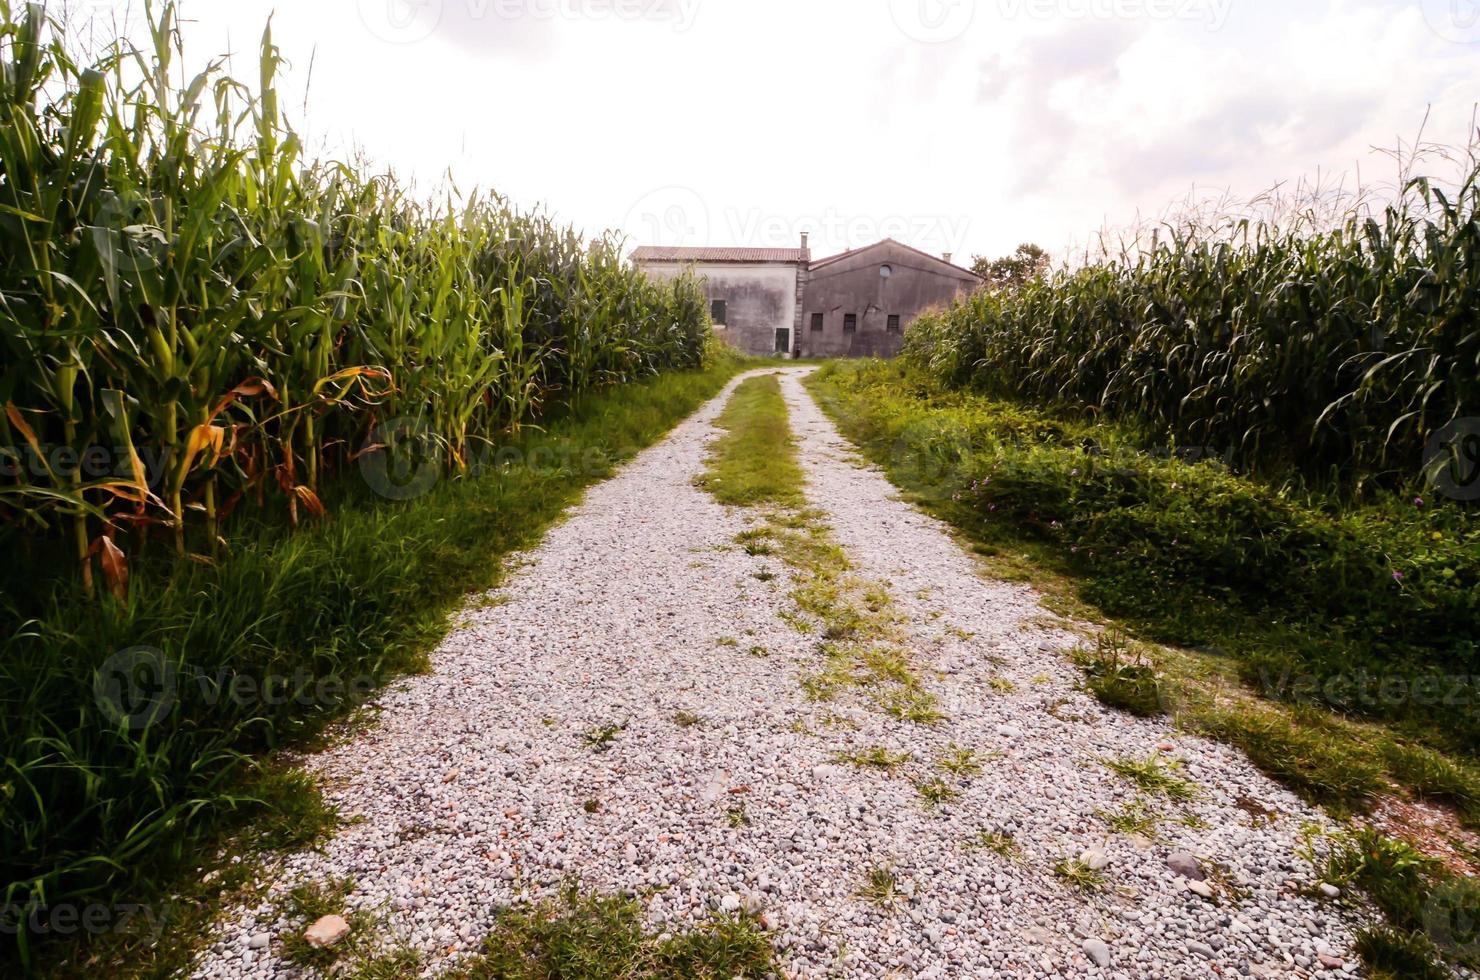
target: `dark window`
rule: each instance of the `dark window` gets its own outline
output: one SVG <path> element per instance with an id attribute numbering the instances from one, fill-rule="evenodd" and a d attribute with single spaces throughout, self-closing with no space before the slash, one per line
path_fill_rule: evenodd
<path id="1" fill-rule="evenodd" d="M 815 313 L 811 315 L 811 330 L 816 332 L 824 330 L 824 314 L 820 313 Z"/>
<path id="2" fill-rule="evenodd" d="M 900 332 L 901 328 L 901 319 L 900 315 L 889 315 L 887 319 L 887 331 L 892 332 Z"/>
<path id="3" fill-rule="evenodd" d="M 720 326 L 726 326 L 727 306 L 726 301 L 722 300 L 714 300 L 711 304 L 711 318 L 715 325 Z"/>
<path id="4" fill-rule="evenodd" d="M 844 333 L 856 332 L 857 326 L 857 315 L 850 313 L 844 315 Z"/>

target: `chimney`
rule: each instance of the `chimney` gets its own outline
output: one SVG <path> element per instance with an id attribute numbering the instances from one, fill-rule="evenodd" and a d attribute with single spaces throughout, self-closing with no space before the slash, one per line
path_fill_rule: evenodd
<path id="1" fill-rule="evenodd" d="M 804 252 L 809 249 L 809 238 L 810 236 L 809 232 L 801 232 L 801 248 Z"/>
<path id="2" fill-rule="evenodd" d="M 953 255 L 952 251 L 943 253 L 943 258 L 946 263 L 951 263 L 952 261 Z"/>

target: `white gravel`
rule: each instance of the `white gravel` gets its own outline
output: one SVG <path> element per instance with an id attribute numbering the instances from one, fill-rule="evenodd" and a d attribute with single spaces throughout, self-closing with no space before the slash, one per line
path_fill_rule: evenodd
<path id="1" fill-rule="evenodd" d="M 725 508 L 692 486 L 725 394 L 586 497 L 500 590 L 507 603 L 469 610 L 433 657 L 434 673 L 399 682 L 383 695 L 380 720 L 367 735 L 305 762 L 351 822 L 320 852 L 287 858 L 260 907 L 230 910 L 196 977 L 300 976 L 280 955 L 286 890 L 305 881 L 348 876 L 357 882 L 349 903 L 381 914 L 388 944 L 422 948 L 435 968 L 476 947 L 502 906 L 554 894 L 574 876 L 591 892 L 642 894 L 652 923 L 687 927 L 718 909 L 748 908 L 763 914 L 788 976 L 1142 977 L 1357 975 L 1350 913 L 1297 895 L 1293 884 L 1314 885 L 1296 849 L 1302 824 L 1327 820 L 1261 774 L 1235 750 L 1103 709 L 1077 689 L 1078 674 L 1060 652 L 1074 638 L 1035 625 L 1046 618 L 1031 589 L 987 580 L 941 525 L 902 502 L 880 472 L 861 463 L 788 369 L 783 382 L 809 485 L 806 492 L 862 574 L 885 584 L 907 617 L 917 667 L 951 719 L 931 728 L 892 720 L 856 698 L 822 706 L 804 699 L 797 675 L 818 662 L 815 641 L 787 627 L 789 577 L 776 557 L 751 557 L 732 543 L 754 515 Z M 1108 756 L 1149 756 L 1169 741 L 1203 796 L 1192 805 L 1154 804 L 1166 817 L 1154 842 L 1110 834 L 1098 815 L 1136 798 L 1132 788 L 1098 761 Z M 983 774 L 958 781 L 961 797 L 934 810 L 924 807 L 910 779 L 934 775 L 928 760 L 952 743 L 982 754 Z M 1180 850 L 1225 870 L 1239 897 L 1202 898 L 1166 862 Z M 1052 873 L 1055 862 L 1093 849 L 1109 885 L 1097 894 L 1072 891 Z M 895 777 L 832 763 L 835 752 L 881 745 L 917 758 Z M 857 897 L 866 868 L 892 865 L 902 892 L 892 909 Z M 1013 833 L 1023 849 L 1017 860 L 966 845 L 982 829 Z M 606 752 L 592 751 L 585 732 L 625 724 Z M 1234 804 L 1253 799 L 1278 813 L 1266 824 Z M 831 712 L 854 721 L 857 730 L 820 723 Z M 742 804 L 750 823 L 735 828 L 727 812 Z M 689 729 L 672 720 L 680 710 L 704 719 Z M 1203 830 L 1177 822 L 1185 812 L 1203 819 Z M 987 684 L 996 677 L 1014 682 L 1011 692 Z M 1322 953 L 1347 965 L 1325 970 Z"/>

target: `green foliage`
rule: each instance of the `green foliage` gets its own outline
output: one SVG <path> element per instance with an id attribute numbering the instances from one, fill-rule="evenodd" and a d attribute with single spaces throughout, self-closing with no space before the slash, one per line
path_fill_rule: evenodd
<path id="1" fill-rule="evenodd" d="M 1388 926 L 1364 931 L 1358 936 L 1357 950 L 1375 977 L 1438 977 L 1452 975 L 1439 964 L 1441 954 L 1472 966 L 1478 962 L 1476 925 L 1480 911 L 1480 881 L 1450 876 L 1440 863 L 1427 857 L 1405 842 L 1393 839 L 1367 826 L 1336 836 L 1320 870 L 1326 881 L 1360 889 L 1383 914 Z"/>
<path id="2" fill-rule="evenodd" d="M 719 918 L 695 931 L 664 938 L 652 936 L 643 927 L 641 906 L 636 902 L 614 898 L 585 898 L 571 892 L 562 901 L 505 911 L 477 957 L 445 975 L 450 980 L 562 980 L 567 977 L 594 980 L 634 980 L 678 978 L 685 980 L 722 980 L 769 977 L 775 971 L 771 949 L 758 925 L 747 918 Z"/>
<path id="3" fill-rule="evenodd" d="M 1424 907 L 1430 894 L 1430 877 L 1437 869 L 1436 863 L 1405 842 L 1386 836 L 1370 827 L 1363 827 L 1335 838 L 1323 870 L 1323 879 L 1338 886 L 1358 886 L 1366 893 L 1392 924 L 1409 929 L 1421 927 L 1424 919 Z"/>
<path id="4" fill-rule="evenodd" d="M 1106 885 L 1107 879 L 1105 875 L 1076 859 L 1066 857 L 1056 862 L 1053 868 L 1054 874 L 1072 888 L 1079 891 L 1089 892 L 1098 891 Z"/>
<path id="5" fill-rule="evenodd" d="M 841 752 L 835 754 L 834 761 L 860 768 L 873 768 L 892 774 L 911 761 L 913 757 L 909 752 L 894 753 L 881 746 L 873 746 L 866 749 Z"/>
<path id="6" fill-rule="evenodd" d="M 0 346 L 0 464 L 0 523 L 51 539 L 64 535 L 89 589 L 95 562 L 121 593 L 123 563 L 149 529 L 167 529 L 177 551 L 217 555 L 222 526 L 247 514 L 323 515 L 325 480 L 371 457 L 397 457 L 413 441 L 447 473 L 461 473 L 557 401 L 668 369 L 699 367 L 710 333 L 702 292 L 692 280 L 656 285 L 621 257 L 621 241 L 611 235 L 589 242 L 541 214 L 522 214 L 498 197 L 450 194 L 441 203 L 420 202 L 394 180 L 343 163 L 312 161 L 279 109 L 279 51 L 264 32 L 256 92 L 212 69 L 177 83 L 181 51 L 177 7 L 167 2 L 154 12 L 152 47 L 138 52 L 121 44 L 90 67 L 72 55 L 77 44 L 34 3 L 14 17 L 9 2 L 0 5 L 0 58 L 6 83 L 0 102 Z M 106 449 L 102 466 L 64 462 L 94 447 Z"/>
<path id="7" fill-rule="evenodd" d="M 1359 930 L 1356 940 L 1356 950 L 1375 980 L 1451 980 L 1454 974 L 1438 962 L 1435 947 L 1421 932 L 1407 932 L 1386 927 Z"/>
<path id="8" fill-rule="evenodd" d="M 892 867 L 885 865 L 869 866 L 864 876 L 864 881 L 858 893 L 859 897 L 881 907 L 888 907 L 894 904 L 898 888 L 897 877 Z"/>
<path id="9" fill-rule="evenodd" d="M 7 590 L 0 602 L 13 624 L 0 638 L 0 748 L 9 765 L 0 782 L 10 800 L 0 814 L 0 881 L 5 900 L 22 903 L 42 894 L 52 904 L 103 889 L 132 889 L 155 868 L 195 854 L 218 824 L 248 819 L 274 834 L 252 846 L 294 846 L 301 827 L 316 823 L 310 792 L 261 794 L 256 756 L 277 746 L 299 744 L 358 702 L 350 681 L 363 681 L 362 691 L 425 664 L 424 654 L 446 630 L 448 613 L 468 596 L 496 587 L 502 574 L 497 556 L 528 548 L 581 492 L 715 394 L 739 366 L 726 360 L 703 372 L 681 372 L 597 393 L 541 430 L 527 429 L 508 444 L 522 453 L 602 460 L 593 468 L 514 467 L 441 483 L 419 500 L 396 504 L 368 494 L 347 495 L 331 520 L 297 530 L 250 524 L 228 538 L 232 558 L 215 565 L 176 561 L 168 553 L 138 566 L 128 601 L 88 601 L 67 581 L 35 598 Z M 98 669 L 115 653 L 136 647 L 156 648 L 178 679 L 168 711 L 146 730 L 132 731 L 111 721 L 93 690 Z M 236 677 L 288 679 L 288 698 L 237 697 L 230 693 Z"/>
<path id="10" fill-rule="evenodd" d="M 583 741 L 586 746 L 594 751 L 599 753 L 607 751 L 620 734 L 625 729 L 625 725 L 609 724 L 589 730 L 583 734 Z"/>
<path id="11" fill-rule="evenodd" d="M 1132 783 L 1144 792 L 1166 796 L 1175 800 L 1188 801 L 1196 798 L 1198 794 L 1195 785 L 1175 774 L 1183 768 L 1179 760 L 1165 761 L 1154 755 L 1143 759 L 1125 757 L 1103 760 L 1105 766 Z"/>
<path id="12" fill-rule="evenodd" d="M 1319 475 L 1333 469 L 1351 481 L 1395 467 L 1416 472 L 1430 437 L 1454 419 L 1480 415 L 1480 220 L 1480 167 L 1472 147 L 1467 171 L 1448 192 L 1424 177 L 1407 181 L 1396 201 L 1375 215 L 1356 208 L 1336 228 L 1314 217 L 1276 225 L 1239 216 L 1211 224 L 1193 219 L 1145 251 L 1023 282 L 1014 289 L 981 290 L 946 312 L 920 318 L 905 338 L 905 357 L 947 382 L 1001 397 L 1066 408 L 1075 415 L 1133 421 L 1167 445 L 1210 448 L 1239 466 L 1278 471 L 1290 465 Z"/>
<path id="13" fill-rule="evenodd" d="M 1145 800 L 1139 798 L 1125 804 L 1117 812 L 1096 812 L 1098 816 L 1106 822 L 1107 827 L 1116 833 L 1141 835 L 1150 838 L 1155 836 L 1160 818 L 1147 804 Z"/>
<path id="14" fill-rule="evenodd" d="M 958 746 L 952 743 L 945 751 L 938 753 L 934 762 L 935 767 L 959 778 L 966 778 L 979 775 L 983 769 L 980 755 L 974 750 Z"/>
<path id="15" fill-rule="evenodd" d="M 935 808 L 957 800 L 961 794 L 959 790 L 942 779 L 938 778 L 919 780 L 914 783 L 917 792 L 926 806 L 930 808 Z"/>
<path id="16" fill-rule="evenodd" d="M 1015 289 L 1046 275 L 1050 267 L 1050 258 L 1047 252 L 1035 244 L 1026 243 L 1019 246 L 1012 255 L 993 260 L 982 256 L 975 256 L 970 270 L 982 278 L 986 288 L 993 290 Z"/>
<path id="17" fill-rule="evenodd" d="M 747 379 L 738 386 L 716 424 L 728 432 L 713 444 L 706 470 L 697 482 L 722 503 L 737 506 L 768 504 L 786 507 L 800 507 L 805 503 L 801 493 L 802 477 L 777 376 L 773 374 Z M 748 544 L 746 549 L 754 555 L 765 552 Z"/>
<path id="18" fill-rule="evenodd" d="M 1077 650 L 1075 658 L 1085 672 L 1087 686 L 1103 703 L 1142 717 L 1155 717 L 1166 713 L 1167 708 L 1160 674 L 1144 652 L 1133 651 L 1127 638 L 1120 631 L 1111 631 L 1097 635 L 1095 650 Z"/>
<path id="19" fill-rule="evenodd" d="M 1469 678 L 1480 651 L 1480 526 L 1464 505 L 1428 499 L 1419 507 L 1411 493 L 1373 494 L 1363 503 L 1330 492 L 1267 484 L 1232 472 L 1220 462 L 1146 451 L 1144 433 L 1125 425 L 1090 424 L 949 387 L 907 363 L 827 366 L 809 382 L 840 425 L 907 491 L 927 487 L 932 507 L 990 551 L 1017 551 L 1076 580 L 1080 597 L 1152 641 L 1216 652 L 1238 666 L 1244 678 L 1271 699 L 1330 707 L 1346 713 L 1424 724 L 1437 745 L 1480 745 L 1480 715 L 1452 709 L 1456 678 Z M 1458 695 L 1467 706 L 1480 692 L 1461 680 Z M 921 473 L 919 459 L 944 460 Z"/>
<path id="20" fill-rule="evenodd" d="M 1021 856 L 1021 848 L 1012 834 L 1004 832 L 984 829 L 978 832 L 966 845 L 972 848 L 984 848 L 992 851 L 1001 857 L 1008 859 L 1015 859 Z"/>

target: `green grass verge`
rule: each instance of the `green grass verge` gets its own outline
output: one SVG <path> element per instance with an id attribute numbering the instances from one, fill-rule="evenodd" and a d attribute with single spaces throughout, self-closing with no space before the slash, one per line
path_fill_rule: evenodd
<path id="1" fill-rule="evenodd" d="M 804 477 L 788 422 L 788 414 L 776 375 L 765 375 L 742 382 L 716 423 L 727 433 L 715 442 L 698 484 L 724 503 L 764 509 L 765 522 L 740 534 L 737 541 L 751 556 L 778 555 L 795 573 L 794 599 L 799 614 L 787 620 L 802 632 L 818 634 L 821 668 L 802 677 L 803 688 L 812 699 L 824 702 L 849 689 L 867 694 L 874 707 L 899 720 L 928 725 L 944 720 L 935 696 L 925 689 L 898 624 L 901 620 L 885 585 L 856 577 L 845 552 L 836 544 L 821 513 L 805 506 Z"/>
<path id="2" fill-rule="evenodd" d="M 636 902 L 613 898 L 589 898 L 570 893 L 562 901 L 506 911 L 478 957 L 447 975 L 448 980 L 552 980 L 559 978 L 589 978 L 593 980 L 644 980 L 648 978 L 685 978 L 689 980 L 723 980 L 766 977 L 776 974 L 771 947 L 759 925 L 748 917 L 720 917 L 694 931 L 656 936 L 644 929 L 641 908 Z"/>
<path id="3" fill-rule="evenodd" d="M 1325 856 L 1319 858 L 1309 844 L 1306 853 L 1324 880 L 1349 891 L 1358 890 L 1382 913 L 1388 925 L 1362 929 L 1357 936 L 1357 950 L 1372 975 L 1379 979 L 1423 980 L 1454 975 L 1442 964 L 1446 960 L 1474 969 L 1480 961 L 1480 881 L 1453 875 L 1439 862 L 1428 857 L 1407 842 L 1391 838 L 1369 827 L 1336 834 Z"/>
<path id="4" fill-rule="evenodd" d="M 1470 824 L 1480 820 L 1480 781 L 1473 700 L 1447 706 L 1417 696 L 1429 681 L 1465 672 L 1474 659 L 1480 528 L 1461 506 L 1388 497 L 1360 506 L 1315 492 L 1261 485 L 1215 465 L 1147 451 L 1132 430 L 1074 423 L 1023 407 L 945 388 L 904 363 L 829 365 L 806 382 L 838 427 L 920 505 L 956 527 L 995 577 L 1034 584 L 1057 613 L 1092 621 L 1114 620 L 1119 626 L 1076 653 L 1088 689 L 1110 705 L 1144 716 L 1166 716 L 1180 727 L 1236 745 L 1271 776 L 1340 814 L 1358 814 L 1384 793 L 1448 802 Z M 1437 971 L 1434 956 L 1464 951 L 1475 937 L 1429 941 L 1418 910 L 1391 897 L 1409 893 L 1416 902 L 1459 895 L 1455 920 L 1480 921 L 1468 879 L 1449 877 L 1427 862 L 1419 875 L 1397 861 L 1397 881 L 1372 868 L 1349 876 L 1387 915 L 1392 927 L 1364 934 L 1361 951 L 1374 972 L 1417 962 Z"/>
<path id="5" fill-rule="evenodd" d="M 39 957 L 57 976 L 88 963 L 112 976 L 169 975 L 188 955 L 188 937 L 198 917 L 190 907 L 230 886 L 230 873 L 199 883 L 216 847 L 297 846 L 333 820 L 303 803 L 307 785 L 285 795 L 269 755 L 280 746 L 303 745 L 388 679 L 426 667 L 426 654 L 448 629 L 448 615 L 470 594 L 496 586 L 504 574 L 498 556 L 528 547 L 589 486 L 696 409 L 745 364 L 725 355 L 704 369 L 599 392 L 541 430 L 528 429 L 507 447 L 509 464 L 464 480 L 444 480 L 418 499 L 397 503 L 345 489 L 328 519 L 291 535 L 272 527 L 234 538 L 219 565 L 141 561 L 127 602 L 85 603 L 68 584 L 29 599 L 7 592 L 5 613 L 15 619 L 0 640 L 0 753 L 7 765 L 0 777 L 3 899 L 7 905 L 145 904 L 169 915 L 159 939 L 138 927 L 35 948 L 40 937 L 23 928 L 0 949 L 7 962 Z M 100 669 L 114 654 L 138 647 L 156 651 L 145 666 L 172 671 L 174 681 L 159 717 L 136 729 L 110 718 L 94 688 Z M 263 840 L 250 829 L 280 819 L 289 804 L 315 813 Z M 266 678 L 286 678 L 288 696 L 261 694 Z"/>
<path id="6" fill-rule="evenodd" d="M 747 379 L 737 387 L 716 423 L 727 433 L 714 443 L 705 471 L 697 483 L 722 503 L 737 506 L 772 505 L 797 509 L 803 504 L 803 480 L 777 375 L 768 374 Z"/>
<path id="7" fill-rule="evenodd" d="M 1227 681 L 1240 681 L 1304 725 L 1323 715 L 1360 763 L 1324 789 L 1320 775 L 1278 759 L 1296 747 L 1294 733 L 1277 725 L 1245 729 L 1245 747 L 1302 783 L 1299 788 L 1323 802 L 1353 806 L 1394 780 L 1427 797 L 1445 799 L 1480 817 L 1480 780 L 1472 770 L 1480 729 L 1469 671 L 1477 652 L 1473 623 L 1480 620 L 1480 528 L 1462 507 L 1388 499 L 1358 509 L 1316 494 L 1259 485 L 1216 465 L 1147 453 L 1123 429 L 1070 423 L 1024 408 L 945 388 L 907 365 L 874 363 L 827 366 L 807 382 L 842 430 L 922 504 L 960 530 L 1000 577 L 1034 580 L 1072 614 L 1114 619 L 1141 639 L 1178 648 L 1155 664 L 1173 679 L 1201 680 L 1220 689 L 1199 712 L 1210 730 L 1235 737 L 1239 719 L 1224 717 Z M 1152 696 L 1175 700 L 1176 691 L 1151 691 L 1143 662 L 1110 658 L 1099 664 L 1095 685 L 1136 710 L 1155 712 Z M 1346 724 L 1352 716 L 1385 722 L 1380 730 Z M 1462 705 L 1444 704 L 1457 683 Z M 1331 757 L 1333 770 L 1349 760 Z"/>

